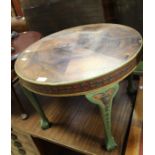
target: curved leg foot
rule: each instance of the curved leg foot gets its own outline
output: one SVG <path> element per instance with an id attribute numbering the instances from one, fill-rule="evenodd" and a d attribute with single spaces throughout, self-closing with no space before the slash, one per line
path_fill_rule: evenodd
<path id="1" fill-rule="evenodd" d="M 105 141 L 105 145 L 107 150 L 110 151 L 114 149 L 117 145 L 113 137 L 111 137 L 111 138 Z"/>
<path id="2" fill-rule="evenodd" d="M 100 110 L 103 121 L 105 133 L 105 139 L 106 149 L 109 151 L 114 149 L 117 145 L 112 135 L 111 128 L 111 113 L 112 103 L 113 99 L 117 92 L 119 88 L 119 86 L 118 84 L 115 84 L 105 87 L 104 88 L 90 93 L 86 95 L 86 97 L 90 102 L 95 104 L 98 105 L 98 106 Z"/>
<path id="3" fill-rule="evenodd" d="M 42 129 L 46 129 L 50 127 L 51 125 L 51 124 L 48 120 L 43 110 L 34 94 L 23 87 L 22 86 L 25 95 L 26 95 L 30 102 L 33 106 L 40 116 L 41 117 L 40 124 Z"/>
<path id="4" fill-rule="evenodd" d="M 42 120 L 40 120 L 41 128 L 45 130 L 46 129 L 50 128 L 52 124 L 47 120 L 40 119 Z"/>

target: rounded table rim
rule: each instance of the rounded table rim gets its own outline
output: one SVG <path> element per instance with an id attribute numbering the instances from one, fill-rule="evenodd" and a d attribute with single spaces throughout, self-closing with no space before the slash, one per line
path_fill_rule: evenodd
<path id="1" fill-rule="evenodd" d="M 36 85 L 49 86 L 61 86 L 68 85 L 77 84 L 79 83 L 88 81 L 99 78 L 100 77 L 104 76 L 113 72 L 121 68 L 126 65 L 136 57 L 139 53 L 141 49 L 143 44 L 142 42 L 143 42 L 141 34 L 135 29 L 129 26 L 119 24 L 107 23 L 97 23 L 95 24 L 89 24 L 78 26 L 73 27 L 62 30 L 51 34 L 46 36 L 46 37 L 42 38 L 43 39 L 47 37 L 51 35 L 53 35 L 57 33 L 71 29 L 72 29 L 83 26 L 96 25 L 100 24 L 107 25 L 111 24 L 112 25 L 119 25 L 124 27 L 128 27 L 128 28 L 132 29 L 139 34 L 141 43 L 140 47 L 138 49 L 133 56 L 129 59 L 122 65 L 110 71 L 105 74 L 103 74 L 90 78 L 82 80 L 68 82 L 58 83 L 60 82 L 56 83 L 46 82 L 45 83 L 37 81 L 37 82 L 24 77 L 20 75 L 20 72 L 19 74 L 16 68 L 16 61 L 15 64 L 15 70 L 16 74 L 20 77 L 19 78 L 29 83 L 36 84 Z M 27 48 L 22 52 L 23 53 Z M 41 40 L 40 38 L 39 42 Z M 35 43 L 37 43 L 36 41 Z M 18 58 L 17 59 L 18 61 Z"/>

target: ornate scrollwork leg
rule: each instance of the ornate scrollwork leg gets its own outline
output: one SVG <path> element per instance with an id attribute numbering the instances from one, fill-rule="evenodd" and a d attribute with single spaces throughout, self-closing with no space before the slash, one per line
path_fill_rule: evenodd
<path id="1" fill-rule="evenodd" d="M 48 129 L 51 125 L 51 123 L 50 123 L 45 115 L 45 112 L 44 114 L 43 110 L 36 97 L 34 94 L 23 87 L 22 86 L 24 94 L 26 95 L 30 102 L 33 106 L 40 116 L 41 118 L 40 122 L 42 130 L 43 129 Z"/>
<path id="2" fill-rule="evenodd" d="M 92 103 L 97 104 L 100 110 L 103 121 L 105 133 L 105 140 L 106 148 L 108 151 L 114 149 L 117 145 L 112 135 L 111 126 L 111 113 L 112 103 L 113 99 L 117 92 L 119 88 L 119 86 L 118 84 L 114 84 L 109 86 L 108 86 L 101 89 L 97 91 L 93 92 L 90 93 L 86 95 L 86 98 Z"/>

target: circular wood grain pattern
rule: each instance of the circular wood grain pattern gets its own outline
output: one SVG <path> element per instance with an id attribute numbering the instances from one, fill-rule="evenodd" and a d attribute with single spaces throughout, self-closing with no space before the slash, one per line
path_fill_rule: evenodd
<path id="1" fill-rule="evenodd" d="M 72 28 L 61 31 L 48 36 L 38 41 L 32 45 L 27 48 L 18 58 L 15 65 L 15 69 L 18 75 L 25 85 L 30 88 L 33 84 L 32 90 L 47 94 L 64 94 L 81 93 L 79 88 L 77 92 L 68 91 L 69 87 L 72 87 L 72 89 L 78 89 L 74 86 L 77 84 L 85 84 L 89 85 L 92 80 L 98 80 L 103 81 L 109 77 L 114 79 L 108 82 L 110 83 L 114 81 L 120 79 L 126 75 L 136 66 L 138 54 L 142 45 L 142 40 L 141 36 L 137 31 L 132 28 L 125 26 L 114 24 L 89 24 L 91 25 L 86 25 Z M 100 82 L 97 87 L 103 86 L 107 84 L 106 82 Z M 83 90 L 85 91 L 89 91 L 89 86 Z M 58 86 L 62 91 L 57 90 Z M 48 89 L 44 92 L 40 92 L 44 90 L 44 89 Z M 95 85 L 92 89 L 96 88 Z"/>

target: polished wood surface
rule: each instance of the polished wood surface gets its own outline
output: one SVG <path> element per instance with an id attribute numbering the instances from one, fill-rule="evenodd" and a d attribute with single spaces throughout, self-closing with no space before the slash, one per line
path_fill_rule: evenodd
<path id="1" fill-rule="evenodd" d="M 53 122 L 53 126 L 45 131 L 41 129 L 38 120 L 38 114 L 31 107 L 31 105 L 27 106 L 26 107 L 30 115 L 29 119 L 22 121 L 18 115 L 19 111 L 14 106 L 12 113 L 12 127 L 26 133 L 52 143 L 80 152 L 86 155 L 121 155 L 124 143 L 128 125 L 132 109 L 131 102 L 127 94 L 126 93 L 127 81 L 120 82 L 120 88 L 116 97 L 113 104 L 112 122 L 112 126 L 113 134 L 118 144 L 117 148 L 111 152 L 106 151 L 103 146 L 103 139 L 105 138 L 105 134 L 103 132 L 103 123 L 99 111 L 98 107 L 94 105 L 89 103 L 83 96 L 63 98 L 48 97 L 42 96 L 37 95 L 38 98 L 46 113 L 49 120 Z M 16 87 L 18 93 L 19 93 L 24 105 L 27 105 L 28 103 L 27 99 L 23 96 L 21 92 L 20 87 Z"/>
<path id="2" fill-rule="evenodd" d="M 18 55 L 26 49 L 26 48 L 40 39 L 41 39 L 41 34 L 39 32 L 33 31 L 27 31 L 25 32 L 20 33 L 18 34 L 20 35 L 15 38 L 11 40 L 11 46 L 15 48 L 15 52 L 14 50 L 11 54 L 12 57 L 16 55 Z"/>
<path id="3" fill-rule="evenodd" d="M 85 92 L 111 83 L 121 79 L 132 71 L 138 62 L 137 58 L 141 48 L 142 44 L 142 39 L 139 33 L 135 30 L 129 27 L 115 24 L 92 24 L 90 25 L 86 25 L 64 30 L 48 36 L 40 40 L 26 49 L 20 56 L 16 62 L 15 67 L 18 76 L 22 79 L 25 86 L 33 90 L 40 92 L 42 92 L 42 87 L 41 89 L 29 85 L 31 84 L 57 87 L 58 86 L 69 85 L 73 86 L 72 84 L 84 82 L 89 82 L 93 79 L 102 81 L 94 86 L 85 88 Z M 72 92 L 67 90 L 71 88 L 63 88 L 66 90 L 57 90 L 62 94 L 67 94 L 80 92 L 81 90 L 76 91 L 73 87 Z M 51 94 L 55 91 L 48 92 L 49 88 L 46 89 L 45 94 Z M 112 78 L 112 81 L 106 81 L 107 78 Z"/>
<path id="4" fill-rule="evenodd" d="M 134 110 L 132 118 L 131 128 L 130 129 L 129 136 L 128 140 L 127 147 L 125 155 L 143 155 L 143 77 L 141 77 L 140 80 L 138 89 L 138 93 L 137 96 Z"/>
<path id="5" fill-rule="evenodd" d="M 20 4 L 20 0 L 11 0 L 11 6 L 12 4 L 14 8 L 16 13 L 16 16 L 23 16 L 23 12 Z"/>
<path id="6" fill-rule="evenodd" d="M 26 22 L 25 17 L 11 17 L 11 30 L 14 31 L 21 32 L 28 31 L 29 30 Z"/>

